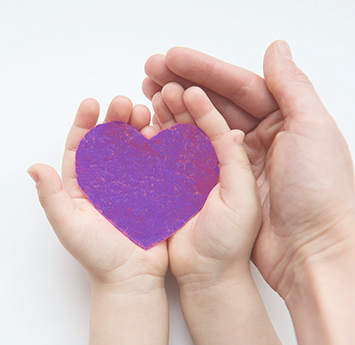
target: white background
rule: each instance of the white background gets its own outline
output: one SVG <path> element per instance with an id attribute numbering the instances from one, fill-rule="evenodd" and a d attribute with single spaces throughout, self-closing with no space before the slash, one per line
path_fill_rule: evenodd
<path id="1" fill-rule="evenodd" d="M 170 47 L 178 45 L 198 49 L 227 61 L 244 67 L 262 75 L 262 60 L 264 52 L 271 42 L 282 37 L 291 44 L 295 61 L 309 76 L 327 107 L 336 119 L 349 143 L 351 150 L 355 152 L 354 128 L 355 32 L 355 4 L 353 0 L 298 0 L 240 1 L 236 0 L 122 1 L 98 1 L 82 0 L 42 1 L 0 0 L 0 138 L 1 142 L 0 217 L 0 344 L 52 344 L 87 344 L 90 288 L 86 273 L 62 247 L 51 229 L 37 200 L 34 184 L 25 172 L 32 163 L 41 162 L 49 164 L 60 170 L 64 142 L 78 106 L 82 99 L 93 96 L 101 103 L 103 117 L 112 98 L 118 94 L 126 95 L 136 103 L 150 104 L 141 91 L 141 83 L 144 77 L 144 62 L 153 53 L 165 53 Z M 275 327 L 283 343 L 289 345 L 297 344 L 286 307 L 255 272 L 257 282 Z M 181 314 L 176 283 L 169 273 L 167 281 L 171 318 L 170 345 L 192 344 Z"/>

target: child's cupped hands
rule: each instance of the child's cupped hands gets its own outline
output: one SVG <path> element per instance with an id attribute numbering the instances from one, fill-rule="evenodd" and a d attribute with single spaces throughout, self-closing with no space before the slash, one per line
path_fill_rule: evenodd
<path id="1" fill-rule="evenodd" d="M 211 192 L 202 210 L 168 240 L 169 257 L 171 269 L 179 284 L 209 284 L 229 278 L 238 272 L 249 272 L 249 262 L 253 244 L 261 224 L 261 208 L 255 180 L 246 154 L 243 147 L 244 134 L 238 130 L 231 130 L 224 119 L 213 106 L 204 92 L 195 86 L 185 91 L 179 84 L 171 83 L 154 96 L 153 103 L 155 114 L 153 126 L 149 126 L 150 116 L 149 110 L 143 106 L 133 106 L 130 100 L 122 96 L 116 97 L 111 103 L 107 112 L 105 122 L 118 121 L 132 125 L 148 138 L 176 123 L 189 123 L 197 125 L 210 139 L 216 151 L 219 163 L 220 173 L 219 182 Z M 141 278 L 150 283 L 144 283 L 144 289 L 158 285 L 162 286 L 168 265 L 168 254 L 166 240 L 147 251 L 139 247 L 130 241 L 97 211 L 87 199 L 78 184 L 75 171 L 75 155 L 79 142 L 90 129 L 96 125 L 100 113 L 98 103 L 92 99 L 87 99 L 81 103 L 72 127 L 68 135 L 63 160 L 62 181 L 54 169 L 44 164 L 35 164 L 28 171 L 36 182 L 39 198 L 48 219 L 62 244 L 88 272 L 92 281 L 99 283 L 119 284 L 128 282 L 132 289 L 141 288 Z"/>
<path id="2" fill-rule="evenodd" d="M 155 113 L 154 123 L 164 129 L 176 123 L 189 123 L 197 125 L 210 139 L 215 149 L 219 163 L 220 175 L 219 182 L 211 192 L 205 204 L 198 214 L 189 220 L 189 222 L 168 240 L 169 259 L 171 269 L 180 286 L 200 286 L 215 284 L 231 279 L 237 274 L 246 274 L 250 276 L 250 257 L 254 241 L 260 228 L 262 219 L 260 201 L 255 179 L 253 175 L 247 155 L 243 147 L 244 133 L 238 130 L 230 130 L 226 122 L 212 104 L 205 93 L 199 87 L 191 87 L 185 91 L 178 83 L 169 83 L 160 92 L 156 93 L 152 100 Z"/>

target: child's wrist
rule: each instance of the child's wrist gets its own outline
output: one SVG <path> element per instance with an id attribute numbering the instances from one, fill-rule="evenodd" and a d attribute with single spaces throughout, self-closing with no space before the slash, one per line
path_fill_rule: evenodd
<path id="1" fill-rule="evenodd" d="M 158 291 L 165 288 L 165 277 L 162 277 L 146 274 L 142 275 L 139 275 L 120 280 L 118 279 L 98 279 L 95 277 L 90 276 L 92 291 L 95 292 L 114 294 L 118 295 L 133 294 L 139 295 L 140 294 L 146 294 L 150 292 Z"/>
<path id="2" fill-rule="evenodd" d="M 264 305 L 249 268 L 249 271 L 239 272 L 235 272 L 235 275 L 225 276 L 221 279 L 201 280 L 180 285 L 180 289 L 181 305 L 185 320 L 195 344 L 232 344 L 236 343 L 265 344 L 280 344 L 269 319 Z"/>
<path id="3" fill-rule="evenodd" d="M 247 284 L 255 284 L 251 273 L 250 264 L 247 265 L 240 265 L 236 268 L 231 269 L 226 271 L 220 272 L 201 274 L 193 274 L 186 276 L 180 277 L 176 277 L 181 292 L 189 294 L 217 291 L 220 289 L 223 291 L 223 289 L 232 285 Z"/>
<path id="4" fill-rule="evenodd" d="M 157 278 L 150 275 L 144 277 L 142 276 L 119 282 L 111 283 L 105 283 L 91 280 L 92 288 L 91 298 L 90 335 L 90 344 L 102 344 L 102 339 L 111 339 L 107 343 L 131 344 L 164 345 L 168 344 L 168 333 L 169 327 L 168 323 L 169 315 L 167 297 L 163 278 Z"/>

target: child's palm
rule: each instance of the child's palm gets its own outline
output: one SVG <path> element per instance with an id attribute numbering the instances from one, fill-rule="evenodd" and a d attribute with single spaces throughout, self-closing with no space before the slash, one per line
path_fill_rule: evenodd
<path id="1" fill-rule="evenodd" d="M 59 177 L 53 168 L 43 165 L 35 165 L 32 169 L 36 171 L 40 179 L 37 185 L 40 199 L 49 220 L 59 239 L 66 248 L 88 271 L 91 275 L 100 280 L 111 283 L 129 279 L 148 274 L 164 277 L 168 265 L 166 242 L 162 243 L 148 251 L 143 250 L 130 241 L 96 210 L 87 199 L 77 183 L 75 169 L 75 152 L 80 141 L 87 131 L 96 124 L 99 114 L 99 108 L 97 102 L 93 100 L 86 100 L 80 106 L 73 126 L 68 136 L 63 162 L 63 186 Z M 111 104 L 106 117 L 106 121 L 120 121 L 129 123 L 142 131 L 147 136 L 152 135 L 151 129 L 147 128 L 149 121 L 149 112 L 146 108 L 140 107 L 132 108 L 131 102 L 123 97 L 116 97 Z"/>
<path id="2" fill-rule="evenodd" d="M 153 106 L 162 129 L 166 128 L 176 122 L 189 123 L 196 123 L 209 137 L 216 151 L 220 167 L 220 181 L 211 192 L 204 206 L 198 214 L 194 217 L 169 240 L 169 251 L 170 265 L 173 273 L 181 284 L 184 280 L 190 282 L 208 281 L 221 278 L 226 274 L 234 271 L 234 266 L 249 268 L 249 260 L 253 244 L 261 223 L 261 213 L 259 197 L 254 177 L 251 171 L 248 159 L 242 145 L 242 133 L 238 131 L 231 131 L 225 121 L 200 89 L 192 88 L 185 91 L 178 84 L 172 83 L 164 87 L 163 92 L 155 95 L 153 101 Z"/>

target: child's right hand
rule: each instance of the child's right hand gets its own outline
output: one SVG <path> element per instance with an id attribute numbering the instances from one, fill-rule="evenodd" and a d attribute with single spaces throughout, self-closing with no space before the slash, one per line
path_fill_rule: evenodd
<path id="1" fill-rule="evenodd" d="M 179 284 L 182 310 L 195 345 L 248 343 L 253 344 L 280 344 L 251 275 L 250 266 L 250 258 L 253 245 L 261 224 L 262 215 L 257 186 L 243 144 L 243 132 L 230 129 L 224 119 L 218 112 L 201 89 L 193 87 L 185 91 L 179 84 L 173 83 L 165 86 L 161 93 L 156 94 L 152 101 L 156 115 L 155 121 L 163 129 L 177 122 L 194 123 L 208 135 L 216 151 L 219 162 L 220 174 L 220 181 L 211 192 L 202 210 L 168 240 L 170 267 Z"/>
<path id="2" fill-rule="evenodd" d="M 179 84 L 171 83 L 153 98 L 153 106 L 159 123 L 163 129 L 177 122 L 194 123 L 208 135 L 216 151 L 220 167 L 220 181 L 211 192 L 202 210 L 169 240 L 169 256 L 171 270 L 181 286 L 187 284 L 207 284 L 216 283 L 220 280 L 228 279 L 237 272 L 246 272 L 250 274 L 250 258 L 252 247 L 261 224 L 261 210 L 257 186 L 245 151 L 243 147 L 243 132 L 236 130 L 230 130 L 225 120 L 218 112 L 201 89 L 193 87 L 185 91 Z"/>

